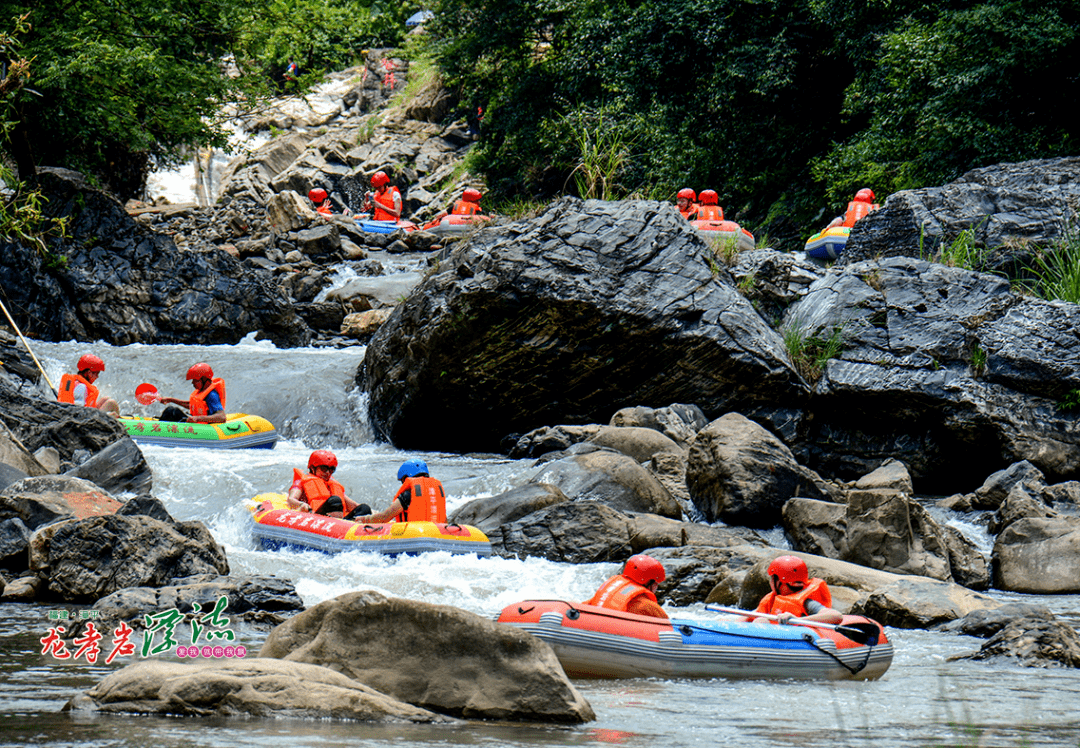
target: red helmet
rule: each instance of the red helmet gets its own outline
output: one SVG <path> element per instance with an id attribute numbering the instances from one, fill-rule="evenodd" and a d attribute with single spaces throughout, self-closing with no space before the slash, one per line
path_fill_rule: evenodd
<path id="1" fill-rule="evenodd" d="M 790 584 L 800 582 L 805 586 L 809 580 L 808 570 L 804 561 L 796 556 L 786 555 L 773 560 L 766 571 L 773 583 L 774 590 L 781 583 Z"/>
<path id="2" fill-rule="evenodd" d="M 83 371 L 88 370 L 96 372 L 103 372 L 105 369 L 105 365 L 102 359 L 95 355 L 91 354 L 85 354 L 78 360 L 77 367 L 77 371 Z"/>
<path id="3" fill-rule="evenodd" d="M 696 198 L 696 194 L 694 190 L 688 187 L 686 188 L 680 189 L 676 196 L 679 198 L 684 198 L 690 200 L 692 203 Z"/>
<path id="4" fill-rule="evenodd" d="M 477 190 L 473 188 L 466 188 L 463 193 L 463 200 L 471 202 L 479 202 L 482 197 L 481 193 Z"/>
<path id="5" fill-rule="evenodd" d="M 718 194 L 713 190 L 709 189 L 701 192 L 699 198 L 701 203 L 707 205 L 714 205 L 718 204 Z"/>
<path id="6" fill-rule="evenodd" d="M 320 204 L 328 198 L 327 192 L 321 188 L 315 188 L 309 191 L 308 196 L 313 203 Z"/>
<path id="7" fill-rule="evenodd" d="M 622 575 L 644 586 L 653 581 L 660 583 L 664 581 L 666 577 L 665 570 L 660 562 L 648 555 L 640 554 L 630 557 L 626 563 Z"/>
<path id="8" fill-rule="evenodd" d="M 212 379 L 214 375 L 212 369 L 209 364 L 203 363 L 200 362 L 190 367 L 185 378 L 188 380 L 194 380 L 206 378 Z"/>
<path id="9" fill-rule="evenodd" d="M 861 188 L 856 194 L 854 198 L 855 201 L 870 203 L 874 200 L 875 196 L 872 190 L 868 188 Z"/>
<path id="10" fill-rule="evenodd" d="M 334 453 L 328 450 L 317 450 L 311 453 L 308 463 L 308 470 L 312 472 L 318 467 L 323 466 L 327 466 L 336 469 L 338 465 L 338 461 Z"/>
<path id="11" fill-rule="evenodd" d="M 377 171 L 371 178 L 371 185 L 376 188 L 378 188 L 389 183 L 390 179 L 386 173 L 382 171 Z"/>

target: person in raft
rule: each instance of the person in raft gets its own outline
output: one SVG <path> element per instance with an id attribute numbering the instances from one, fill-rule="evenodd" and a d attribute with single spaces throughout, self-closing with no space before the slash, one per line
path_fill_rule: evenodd
<path id="1" fill-rule="evenodd" d="M 844 214 L 833 219 L 826 229 L 840 226 L 852 228 L 856 222 L 870 213 L 880 208 L 879 204 L 874 203 L 875 196 L 872 190 L 868 188 L 861 188 L 848 204 Z"/>
<path id="2" fill-rule="evenodd" d="M 401 486 L 388 508 L 380 512 L 363 516 L 351 517 L 357 521 L 367 523 L 425 521 L 440 523 L 446 523 L 445 492 L 440 480 L 430 477 L 428 465 L 422 460 L 410 460 L 403 463 L 399 468 L 397 476 Z"/>
<path id="3" fill-rule="evenodd" d="M 696 220 L 698 217 L 698 206 L 695 202 L 697 197 L 694 190 L 687 187 L 679 190 L 677 194 L 676 203 L 679 212 L 688 220 Z"/>
<path id="4" fill-rule="evenodd" d="M 316 450 L 311 453 L 308 463 L 308 474 L 302 474 L 299 469 L 293 469 L 294 479 L 287 496 L 288 507 L 295 510 L 333 517 L 352 519 L 350 515 L 370 513 L 370 508 L 365 504 L 358 504 L 347 497 L 345 488 L 332 477 L 339 463 L 335 454 L 328 450 Z"/>
<path id="5" fill-rule="evenodd" d="M 308 196 L 318 213 L 325 215 L 331 215 L 333 212 L 333 204 L 326 190 L 322 188 L 314 188 L 309 191 Z"/>
<path id="6" fill-rule="evenodd" d="M 371 177 L 371 184 L 375 192 L 369 193 L 364 206 L 364 211 L 373 211 L 373 220 L 380 221 L 399 221 L 402 213 L 402 198 L 398 188 L 389 184 L 390 180 L 387 174 L 382 171 L 378 171 Z"/>
<path id="7" fill-rule="evenodd" d="M 185 378 L 193 383 L 194 390 L 190 398 L 186 400 L 166 397 L 159 398 L 162 404 L 185 407 L 191 414 L 186 416 L 180 407 L 170 407 L 165 409 L 159 419 L 163 421 L 185 421 L 189 423 L 224 423 L 226 419 L 225 405 L 226 393 L 224 380 L 215 377 L 209 364 L 200 362 L 190 367 Z"/>
<path id="8" fill-rule="evenodd" d="M 658 603 L 656 593 L 659 584 L 665 580 L 666 573 L 661 563 L 649 555 L 639 554 L 629 558 L 624 567 L 622 573 L 607 580 L 585 604 L 641 615 L 667 619 L 668 616 Z"/>
<path id="9" fill-rule="evenodd" d="M 718 204 L 718 195 L 714 190 L 708 189 L 701 192 L 699 196 L 699 202 L 697 219 L 700 220 L 724 221 L 724 216 L 722 209 Z"/>
<path id="10" fill-rule="evenodd" d="M 77 374 L 64 374 L 61 379 L 58 394 L 58 401 L 63 403 L 76 404 L 100 409 L 114 416 L 119 417 L 119 408 L 115 399 L 101 396 L 99 391 L 94 383 L 105 369 L 105 364 L 101 358 L 92 354 L 85 354 L 77 361 Z"/>
<path id="11" fill-rule="evenodd" d="M 798 557 L 788 555 L 779 557 L 772 561 L 767 570 L 772 591 L 762 598 L 755 612 L 776 615 L 778 623 L 787 624 L 793 617 L 836 625 L 842 623 L 842 614 L 831 607 L 831 594 L 825 581 L 819 578 L 810 578 L 806 564 Z M 756 620 L 751 616 L 747 620 Z"/>

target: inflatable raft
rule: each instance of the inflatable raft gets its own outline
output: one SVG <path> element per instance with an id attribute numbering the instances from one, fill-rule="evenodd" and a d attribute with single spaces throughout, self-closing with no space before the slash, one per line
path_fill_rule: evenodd
<path id="1" fill-rule="evenodd" d="M 867 632 L 859 643 L 846 638 L 833 629 L 796 625 L 785 626 L 737 620 L 723 621 L 667 620 L 618 612 L 608 609 L 562 601 L 529 600 L 506 607 L 496 620 L 525 630 L 550 644 L 568 676 L 582 678 L 783 678 L 833 680 L 873 680 L 882 677 L 892 662 L 893 648 L 880 625 L 863 617 L 845 616 L 845 623 Z"/>
<path id="2" fill-rule="evenodd" d="M 423 522 L 412 522 L 367 524 L 287 509 L 287 497 L 283 494 L 269 493 L 256 496 L 248 505 L 253 517 L 252 534 L 258 545 L 265 550 L 289 549 L 300 550 L 314 550 L 330 553 L 358 550 L 392 556 L 444 551 L 454 554 L 474 554 L 484 557 L 491 555 L 491 545 L 486 535 L 473 526 Z"/>
<path id="3" fill-rule="evenodd" d="M 119 418 L 119 423 L 124 426 L 129 436 L 138 443 L 178 447 L 193 447 L 219 449 L 273 448 L 278 438 L 277 432 L 269 421 L 259 416 L 234 413 L 228 414 L 225 423 L 212 424 L 160 421 L 156 419 L 132 416 Z"/>
<path id="4" fill-rule="evenodd" d="M 361 216 L 356 216 L 354 219 L 356 226 L 362 231 L 370 233 L 388 234 L 399 230 L 403 230 L 409 232 L 417 230 L 417 225 L 413 222 L 404 220 L 394 221 L 377 221 Z M 369 214 L 362 214 L 365 216 Z"/>
<path id="5" fill-rule="evenodd" d="M 817 259 L 826 260 L 834 260 L 839 258 L 846 246 L 851 229 L 850 227 L 839 226 L 826 229 L 813 235 L 806 243 L 804 248 L 807 256 Z"/>
<path id="6" fill-rule="evenodd" d="M 449 214 L 440 218 L 434 219 L 423 226 L 422 230 L 441 236 L 458 236 L 463 235 L 477 226 L 485 224 L 491 220 L 491 216 L 481 215 L 482 214 L 464 215 Z"/>
<path id="7" fill-rule="evenodd" d="M 755 240 L 752 234 L 735 222 L 726 220 L 692 220 L 690 222 L 702 237 L 711 242 L 719 242 L 727 240 L 734 240 L 739 251 L 748 251 L 756 248 Z"/>

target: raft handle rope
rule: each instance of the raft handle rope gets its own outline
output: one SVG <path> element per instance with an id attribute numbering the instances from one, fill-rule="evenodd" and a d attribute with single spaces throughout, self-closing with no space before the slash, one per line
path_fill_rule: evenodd
<path id="1" fill-rule="evenodd" d="M 0 308 L 22 342 L 24 346 L 48 384 L 55 394 L 59 394 L 57 389 L 45 372 L 42 366 L 10 314 L 6 306 L 0 300 Z"/>
<path id="2" fill-rule="evenodd" d="M 861 664 L 856 667 L 850 666 L 834 653 L 818 645 L 815 637 L 808 632 L 803 634 L 803 638 L 806 642 L 819 651 L 829 656 L 852 674 L 855 675 L 862 671 L 867 666 L 874 647 L 877 643 L 868 643 L 863 645 L 866 649 L 866 654 Z"/>

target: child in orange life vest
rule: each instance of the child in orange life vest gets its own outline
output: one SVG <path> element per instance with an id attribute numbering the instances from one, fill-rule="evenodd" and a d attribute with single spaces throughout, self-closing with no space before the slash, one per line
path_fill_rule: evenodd
<path id="1" fill-rule="evenodd" d="M 843 615 L 831 607 L 831 594 L 824 580 L 817 578 L 809 578 L 807 566 L 800 558 L 789 555 L 779 557 L 770 564 L 767 571 L 772 591 L 763 598 L 755 612 L 776 615 L 778 623 L 786 624 L 793 618 L 801 618 L 831 624 L 841 624 Z"/>
<path id="2" fill-rule="evenodd" d="M 390 506 L 381 512 L 365 516 L 346 517 L 365 523 L 424 521 L 439 523 L 446 523 L 445 492 L 440 481 L 430 477 L 428 467 L 424 461 L 410 460 L 400 466 L 397 476 L 402 485 Z"/>
<path id="3" fill-rule="evenodd" d="M 691 188 L 681 188 L 677 194 L 676 205 L 681 215 L 688 220 L 696 220 L 698 217 L 698 206 L 695 202 L 697 197 L 695 191 Z"/>
<path id="4" fill-rule="evenodd" d="M 101 397 L 98 388 L 93 384 L 105 369 L 104 361 L 94 354 L 84 354 L 77 363 L 77 374 L 64 374 L 61 380 L 58 395 L 58 401 L 71 404 L 76 404 L 101 409 L 116 417 L 120 416 L 117 402 L 113 398 Z"/>
<path id="5" fill-rule="evenodd" d="M 358 505 L 348 498 L 343 487 L 331 477 L 339 464 L 335 454 L 327 450 L 317 450 L 311 453 L 308 463 L 308 475 L 301 474 L 299 470 L 294 469 L 294 480 L 288 493 L 287 499 L 289 508 L 332 517 L 342 517 L 358 510 L 365 513 L 370 512 L 370 508 L 365 504 Z"/>
<path id="6" fill-rule="evenodd" d="M 371 185 L 376 191 L 367 195 L 363 209 L 369 212 L 373 212 L 372 219 L 378 221 L 399 221 L 403 210 L 401 194 L 397 187 L 389 184 L 390 180 L 387 174 L 382 171 L 378 171 L 371 177 Z"/>
<path id="7" fill-rule="evenodd" d="M 870 213 L 880 208 L 879 204 L 874 203 L 875 196 L 872 190 L 868 188 L 859 189 L 851 202 L 849 202 L 844 214 L 835 218 L 828 224 L 827 228 L 842 227 L 854 227 L 855 223 Z"/>
<path id="8" fill-rule="evenodd" d="M 622 573 L 607 580 L 585 604 L 641 615 L 667 619 L 669 615 L 659 606 L 655 592 L 660 584 L 666 577 L 666 573 L 659 561 L 647 555 L 639 554 L 631 557 L 626 563 Z"/>

